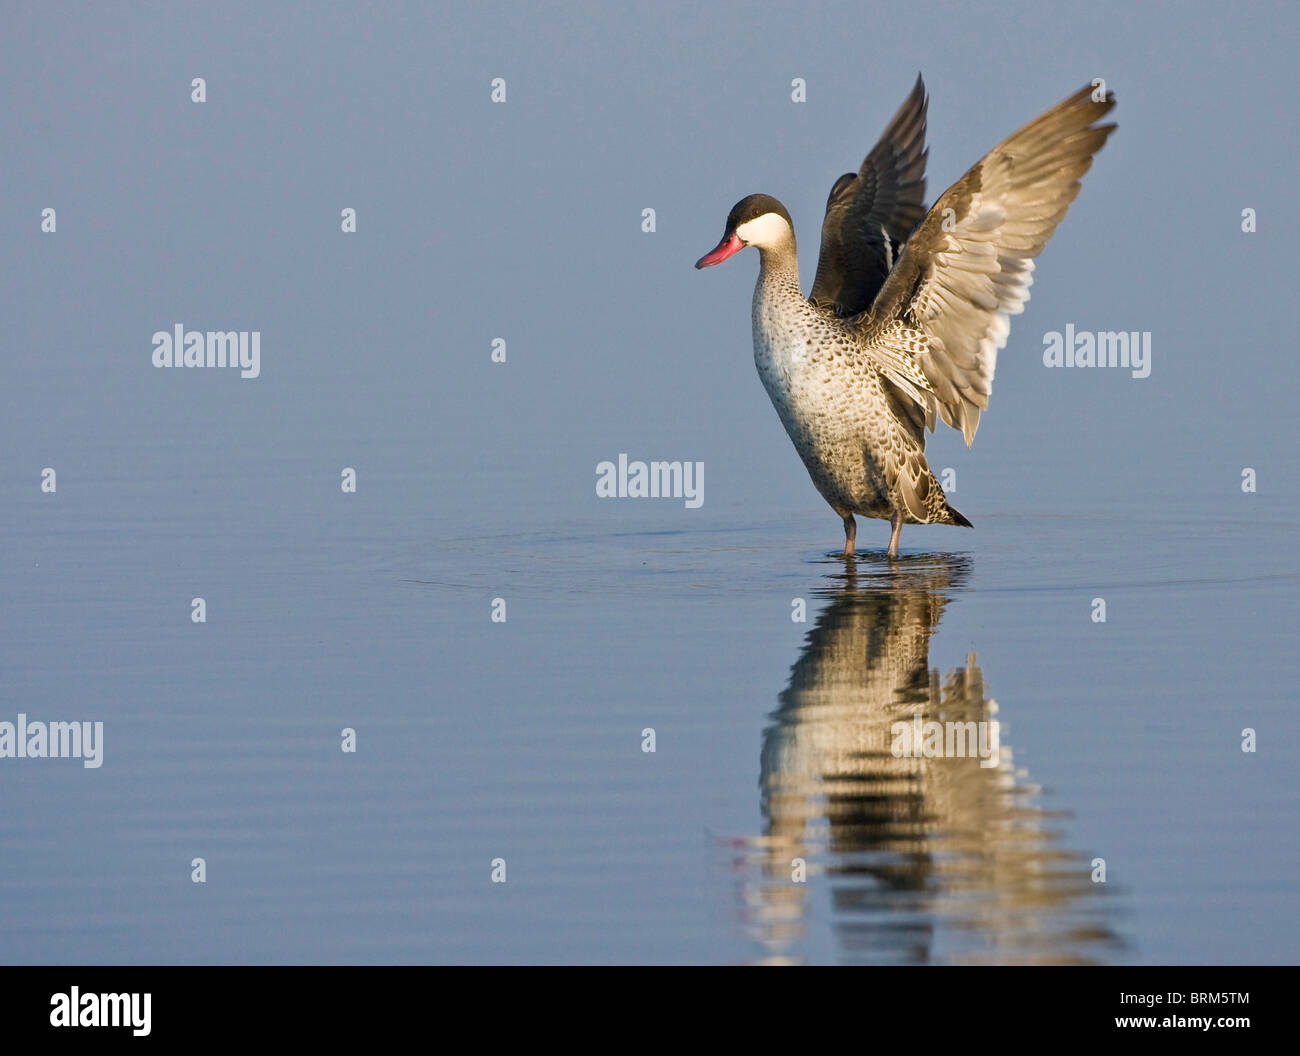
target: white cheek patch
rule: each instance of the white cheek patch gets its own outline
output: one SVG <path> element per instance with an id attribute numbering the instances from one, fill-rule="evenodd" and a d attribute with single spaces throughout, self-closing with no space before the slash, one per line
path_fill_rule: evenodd
<path id="1" fill-rule="evenodd" d="M 792 233 L 790 226 L 784 218 L 775 213 L 766 213 L 736 227 L 735 234 L 750 245 L 761 247 L 774 245 L 789 238 Z"/>

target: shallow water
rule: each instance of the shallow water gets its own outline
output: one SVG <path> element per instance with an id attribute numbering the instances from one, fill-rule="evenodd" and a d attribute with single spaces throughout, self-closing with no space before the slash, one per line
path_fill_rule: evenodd
<path id="1" fill-rule="evenodd" d="M 375 527 L 322 518 L 314 535 L 224 520 L 190 496 L 185 517 L 142 517 L 125 502 L 78 525 L 75 497 L 37 538 L 35 504 L 10 519 L 4 638 L 13 697 L 31 717 L 103 719 L 105 765 L 26 760 L 0 768 L 4 802 L 22 805 L 0 819 L 3 954 L 10 961 L 556 961 L 863 962 L 1287 960 L 1297 942 L 1290 821 L 1298 805 L 1288 691 L 1298 673 L 1290 641 L 1297 569 L 1274 566 L 1296 532 L 1292 525 L 991 515 L 973 532 L 946 531 L 951 551 L 907 546 L 897 562 L 866 549 L 852 566 L 807 542 L 837 526 L 825 510 L 745 529 L 633 530 L 570 524 L 531 533 L 381 541 Z M 973 758 L 895 758 L 890 728 L 914 717 L 1000 724 L 997 766 Z M 1243 703 L 1266 748 L 1240 752 Z M 190 594 L 206 595 L 208 623 L 189 622 Z M 1163 541 L 1148 553 L 1114 543 L 1133 534 Z M 207 859 L 208 883 L 189 883 L 192 857 Z M 340 752 L 342 728 L 357 729 L 358 752 Z M 492 598 L 507 600 L 506 622 L 490 621 Z M 1106 598 L 1107 622 L 1091 621 L 1093 597 Z M 507 883 L 490 882 L 494 858 L 505 859 Z M 1105 859 L 1106 883 L 1092 882 L 1095 858 Z M 1224 547 L 1247 531 L 1251 547 Z"/>

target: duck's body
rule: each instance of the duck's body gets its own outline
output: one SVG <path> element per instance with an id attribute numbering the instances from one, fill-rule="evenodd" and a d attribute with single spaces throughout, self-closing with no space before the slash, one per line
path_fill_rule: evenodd
<path id="1" fill-rule="evenodd" d="M 904 523 L 970 524 L 950 505 L 924 457 L 924 434 L 913 434 L 891 409 L 885 381 L 849 324 L 829 310 L 802 297 L 796 273 L 764 256 L 753 302 L 753 338 L 755 363 L 760 379 L 819 493 L 846 523 L 846 541 L 855 536 L 854 515 L 894 521 L 895 537 Z"/>
<path id="2" fill-rule="evenodd" d="M 940 198 L 928 215 L 923 208 L 926 98 L 919 77 L 917 86 L 857 175 L 842 176 L 830 193 L 820 261 L 811 299 L 801 293 L 793 225 L 785 208 L 768 195 L 750 195 L 732 210 L 722 242 L 696 266 L 717 264 L 749 244 L 760 250 L 760 271 L 752 303 L 754 357 L 759 376 L 818 491 L 845 522 L 846 554 L 854 553 L 857 515 L 891 521 L 890 553 L 896 555 L 902 523 L 971 524 L 951 506 L 924 458 L 925 428 L 933 429 L 939 416 L 972 439 L 988 400 L 996 355 L 1009 330 L 1006 317 L 1022 310 L 1032 278 L 1033 261 L 1079 188 L 1078 180 L 1113 127 L 1092 124 L 1114 101 L 1090 102 L 1087 88 L 1009 138 Z"/>

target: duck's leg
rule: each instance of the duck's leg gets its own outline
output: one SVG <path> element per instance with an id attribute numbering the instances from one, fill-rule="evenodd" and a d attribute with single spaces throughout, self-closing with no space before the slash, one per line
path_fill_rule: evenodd
<path id="1" fill-rule="evenodd" d="M 856 522 L 852 513 L 846 513 L 842 515 L 846 539 L 843 555 L 847 557 L 855 556 Z"/>
<path id="2" fill-rule="evenodd" d="M 891 536 L 888 551 L 888 556 L 893 557 L 897 557 L 898 553 L 898 549 L 903 523 L 903 518 L 901 512 L 895 511 L 891 518 Z"/>

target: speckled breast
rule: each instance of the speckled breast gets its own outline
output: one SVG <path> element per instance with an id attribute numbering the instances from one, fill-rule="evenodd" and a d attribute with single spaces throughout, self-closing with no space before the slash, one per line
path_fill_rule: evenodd
<path id="1" fill-rule="evenodd" d="M 887 435 L 887 410 L 878 374 L 862 365 L 843 344 L 848 335 L 836 334 L 835 322 L 815 316 L 812 309 L 794 325 L 784 323 L 756 301 L 754 320 L 754 359 L 761 381 L 819 492 L 832 506 L 866 514 L 887 515 L 891 507 L 886 479 L 877 456 L 875 441 Z"/>

